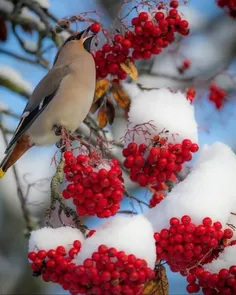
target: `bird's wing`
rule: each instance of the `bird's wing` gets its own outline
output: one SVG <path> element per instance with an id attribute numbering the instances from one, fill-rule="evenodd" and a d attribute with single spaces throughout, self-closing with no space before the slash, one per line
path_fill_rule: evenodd
<path id="1" fill-rule="evenodd" d="M 54 97 L 61 83 L 65 76 L 69 75 L 70 69 L 68 65 L 67 66 L 63 66 L 51 69 L 48 73 L 39 83 L 36 87 L 31 96 L 25 108 L 20 121 L 12 138 L 5 152 L 5 153 L 9 152 L 14 144 L 25 132 L 32 124 Z"/>

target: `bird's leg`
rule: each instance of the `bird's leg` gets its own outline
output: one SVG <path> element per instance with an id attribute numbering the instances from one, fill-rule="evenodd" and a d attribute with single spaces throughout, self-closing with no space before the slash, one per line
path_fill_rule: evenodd
<path id="1" fill-rule="evenodd" d="M 63 149 L 69 150 L 71 147 L 71 132 L 69 131 L 63 126 L 54 125 L 53 128 L 54 131 L 56 136 L 61 136 L 61 137 L 60 141 L 56 144 L 58 148 L 58 144 L 60 149 L 65 148 Z"/>

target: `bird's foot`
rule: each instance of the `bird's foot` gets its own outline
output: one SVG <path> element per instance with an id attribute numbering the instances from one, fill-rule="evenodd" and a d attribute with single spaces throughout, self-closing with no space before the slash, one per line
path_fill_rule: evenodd
<path id="1" fill-rule="evenodd" d="M 60 148 L 60 149 L 67 150 L 71 148 L 71 139 L 72 141 L 71 131 L 68 130 L 63 126 L 54 125 L 53 128 L 54 131 L 56 136 L 61 136 L 61 138 L 56 144 L 56 146 Z"/>
<path id="2" fill-rule="evenodd" d="M 54 125 L 53 128 L 53 130 L 56 136 L 61 136 L 62 134 L 62 129 L 63 127 L 62 126 Z"/>

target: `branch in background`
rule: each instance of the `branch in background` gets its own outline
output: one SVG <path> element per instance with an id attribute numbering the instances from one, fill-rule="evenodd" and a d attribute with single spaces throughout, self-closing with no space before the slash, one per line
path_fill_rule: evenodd
<path id="1" fill-rule="evenodd" d="M 15 166 L 13 166 L 13 172 L 17 188 L 17 194 L 20 202 L 24 220 L 25 220 L 26 227 L 27 231 L 26 235 L 28 236 L 30 232 L 36 228 L 38 226 L 33 221 L 30 215 L 30 213 L 27 207 L 26 200 L 24 196 L 23 192 L 21 188 L 19 176 Z M 6 130 L 2 125 L 2 123 L 0 123 L 0 129 L 2 133 L 3 137 L 6 146 L 6 148 L 8 144 Z"/>
<path id="2" fill-rule="evenodd" d="M 5 87 L 14 92 L 23 96 L 28 99 L 30 98 L 31 92 L 25 89 L 20 83 L 16 83 L 14 80 L 9 78 L 9 79 L 5 77 L 0 75 L 0 86 L 1 86 Z"/>
<path id="3" fill-rule="evenodd" d="M 7 55 L 23 62 L 26 62 L 34 65 L 38 65 L 43 67 L 44 68 L 48 69 L 48 66 L 44 65 L 45 64 L 40 63 L 36 60 L 34 60 L 27 58 L 23 56 L 21 56 L 13 52 L 11 52 L 7 50 L 1 48 L 0 51 L 0 55 L 1 53 Z"/>

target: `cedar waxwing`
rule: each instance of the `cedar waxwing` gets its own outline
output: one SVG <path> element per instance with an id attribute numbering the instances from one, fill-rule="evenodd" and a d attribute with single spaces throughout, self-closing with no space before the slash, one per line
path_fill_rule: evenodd
<path id="1" fill-rule="evenodd" d="M 31 147 L 34 145 L 42 146 L 56 144 L 60 139 L 58 131 L 63 129 L 71 133 L 75 131 L 83 121 L 88 113 L 92 104 L 95 90 L 96 74 L 95 63 L 93 57 L 90 52 L 91 43 L 93 38 L 96 34 L 93 33 L 89 34 L 90 27 L 82 32 L 76 33 L 69 37 L 60 48 L 55 58 L 53 67 L 39 83 L 33 92 L 25 108 L 18 126 L 5 152 L 6 156 L 0 165 L 0 178 L 2 178 L 7 170 Z"/>

